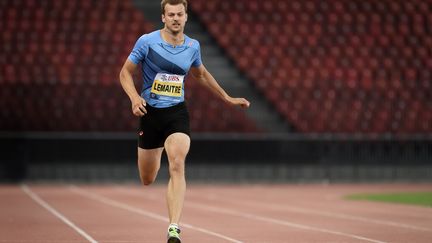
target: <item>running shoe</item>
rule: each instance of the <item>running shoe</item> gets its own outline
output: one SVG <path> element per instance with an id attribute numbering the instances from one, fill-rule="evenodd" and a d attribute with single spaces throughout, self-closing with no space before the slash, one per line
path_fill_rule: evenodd
<path id="1" fill-rule="evenodd" d="M 172 226 L 168 228 L 168 232 L 167 236 L 168 240 L 167 243 L 181 243 L 180 236 L 180 229 Z"/>

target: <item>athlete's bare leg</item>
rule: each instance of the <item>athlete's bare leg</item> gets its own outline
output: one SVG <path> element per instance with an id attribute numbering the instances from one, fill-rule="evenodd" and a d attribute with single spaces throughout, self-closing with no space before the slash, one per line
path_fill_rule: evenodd
<path id="1" fill-rule="evenodd" d="M 161 156 L 163 151 L 163 148 L 150 149 L 143 149 L 138 147 L 138 165 L 141 182 L 145 185 L 149 185 L 155 181 L 153 180 L 155 180 L 160 167 L 161 160 Z"/>
<path id="2" fill-rule="evenodd" d="M 169 135 L 165 142 L 165 149 L 168 157 L 169 163 L 169 167 L 170 179 L 168 184 L 167 197 L 167 201 L 169 216 L 170 223 L 178 224 L 180 219 L 182 209 L 185 195 L 186 188 L 185 171 L 185 160 L 189 150 L 190 146 L 190 140 L 189 136 L 183 133 L 176 133 Z"/>

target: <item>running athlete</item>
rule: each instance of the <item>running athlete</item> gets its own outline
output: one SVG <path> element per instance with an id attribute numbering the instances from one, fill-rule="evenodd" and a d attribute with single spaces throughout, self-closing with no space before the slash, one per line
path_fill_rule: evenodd
<path id="1" fill-rule="evenodd" d="M 167 198 L 168 211 L 169 215 L 168 242 L 180 242 L 180 233 L 179 222 L 183 205 L 186 187 L 185 174 L 185 161 L 190 145 L 190 136 L 189 117 L 186 105 L 184 101 L 184 87 L 185 77 L 188 73 L 227 103 L 247 108 L 250 103 L 246 99 L 230 97 L 218 84 L 202 63 L 199 42 L 184 34 L 184 29 L 187 19 L 187 0 L 161 0 L 161 16 L 164 28 L 141 36 L 137 41 L 132 51 L 124 64 L 120 73 L 120 81 L 123 88 L 131 100 L 133 114 L 140 117 L 140 128 L 138 142 L 138 165 L 141 182 L 145 185 L 151 184 L 156 178 L 160 165 L 162 152 L 165 148 L 169 162 L 169 170 L 170 178 L 168 183 Z M 141 68 L 143 75 L 143 87 L 139 96 L 132 77 L 137 68 Z"/>

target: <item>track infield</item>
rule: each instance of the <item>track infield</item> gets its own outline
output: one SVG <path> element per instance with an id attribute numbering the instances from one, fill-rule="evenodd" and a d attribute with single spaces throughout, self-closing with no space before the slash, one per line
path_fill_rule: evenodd
<path id="1" fill-rule="evenodd" d="M 358 200 L 366 200 L 382 202 L 407 204 L 423 206 L 432 207 L 432 192 L 400 192 L 396 193 L 372 194 L 358 194 L 350 195 L 346 197 L 347 199 Z"/>

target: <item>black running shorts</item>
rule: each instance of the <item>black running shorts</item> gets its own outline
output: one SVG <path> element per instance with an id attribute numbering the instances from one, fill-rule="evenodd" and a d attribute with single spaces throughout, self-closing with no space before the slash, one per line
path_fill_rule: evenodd
<path id="1" fill-rule="evenodd" d="M 168 136 L 174 133 L 180 132 L 186 134 L 190 136 L 189 116 L 185 102 L 183 102 L 174 106 L 165 108 L 155 108 L 148 105 L 146 106 L 147 114 L 146 114 L 140 118 L 138 146 L 143 149 L 151 149 L 163 147 L 165 141 Z"/>

